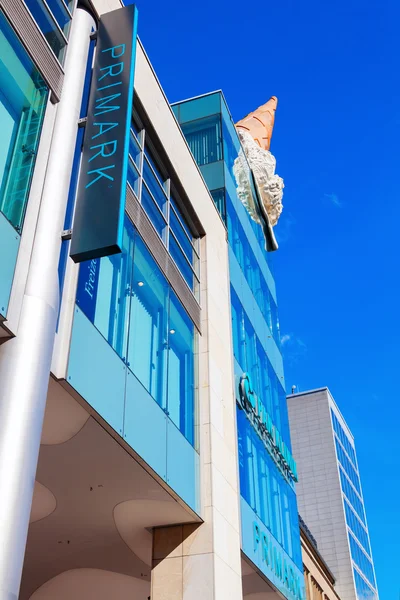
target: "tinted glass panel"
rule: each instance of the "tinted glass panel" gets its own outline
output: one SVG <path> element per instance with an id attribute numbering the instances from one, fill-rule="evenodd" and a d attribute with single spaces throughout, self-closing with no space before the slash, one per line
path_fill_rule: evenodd
<path id="1" fill-rule="evenodd" d="M 143 164 L 143 176 L 154 198 L 161 210 L 165 213 L 166 209 L 166 203 L 167 199 L 163 189 L 152 171 L 146 158 L 145 157 Z"/>
<path id="2" fill-rule="evenodd" d="M 139 193 L 139 174 L 132 161 L 130 159 L 128 162 L 128 171 L 127 176 L 128 182 L 133 190 L 138 197 Z"/>
<path id="3" fill-rule="evenodd" d="M 7 21 L 0 12 L 0 185 L 0 210 L 17 230 L 21 232 L 32 177 L 48 93 L 48 88 L 26 53 Z"/>
<path id="4" fill-rule="evenodd" d="M 165 244 L 165 237 L 166 223 L 160 211 L 157 207 L 152 197 L 147 189 L 145 184 L 143 184 L 142 189 L 142 194 L 141 198 L 143 207 L 153 224 L 157 232 Z"/>
<path id="5" fill-rule="evenodd" d="M 175 294 L 171 289 L 170 296 L 168 342 L 168 401 L 167 405 L 168 415 L 193 446 L 194 444 L 195 389 L 194 362 L 194 355 L 195 351 L 194 344 L 195 339 L 194 326 Z"/>
<path id="6" fill-rule="evenodd" d="M 140 155 L 141 151 L 139 145 L 135 136 L 132 132 L 130 136 L 129 149 L 129 153 L 138 168 L 140 167 Z"/>
<path id="7" fill-rule="evenodd" d="M 172 235 L 170 235 L 169 244 L 169 250 L 171 255 L 178 267 L 185 280 L 192 291 L 194 291 L 194 287 L 195 279 L 193 272 L 187 260 L 181 250 L 176 241 Z"/>
<path id="8" fill-rule="evenodd" d="M 49 44 L 55 55 L 61 63 L 63 63 L 66 45 L 66 41 L 63 35 L 59 29 L 56 17 L 52 14 L 41 0 L 24 0 L 38 26 Z M 69 18 L 60 29 L 64 30 L 64 35 L 68 34 L 69 22 Z M 57 13 L 60 18 L 61 12 L 59 6 L 58 5 Z M 56 1 L 54 4 L 57 5 Z"/>
<path id="9" fill-rule="evenodd" d="M 196 161 L 199 166 L 222 160 L 221 121 L 220 115 L 216 115 L 180 125 L 185 136 L 188 144 L 194 156 Z"/>
<path id="10" fill-rule="evenodd" d="M 140 237 L 136 235 L 136 244 L 134 258 L 133 280 L 131 291 L 131 311 L 129 331 L 129 340 L 127 357 L 128 361 L 128 366 L 159 405 L 165 408 L 166 404 L 167 341 L 169 288 L 168 284 Z"/>

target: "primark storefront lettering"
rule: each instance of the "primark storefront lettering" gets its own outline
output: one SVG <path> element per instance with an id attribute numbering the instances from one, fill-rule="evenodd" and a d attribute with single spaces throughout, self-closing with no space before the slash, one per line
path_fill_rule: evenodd
<path id="1" fill-rule="evenodd" d="M 101 16 L 97 37 L 96 51 L 89 97 L 76 206 L 71 245 L 71 257 L 76 262 L 82 262 L 122 252 L 123 226 L 128 175 L 130 134 L 132 114 L 136 44 L 137 10 L 133 4 L 107 13 Z"/>
<path id="2" fill-rule="evenodd" d="M 265 565 L 275 576 L 288 592 L 294 596 L 298 600 L 303 600 L 302 587 L 300 583 L 300 577 L 295 572 L 292 566 L 282 555 L 282 553 L 277 546 L 273 543 L 272 538 L 267 532 L 262 531 L 258 524 L 254 521 L 253 526 L 253 534 L 254 552 L 258 552 L 261 547 L 261 553 L 262 561 Z"/>
<path id="3" fill-rule="evenodd" d="M 283 441 L 281 436 L 261 401 L 254 391 L 249 373 L 245 373 L 240 377 L 239 388 L 239 406 L 244 410 L 260 438 L 285 477 L 290 480 L 297 481 L 297 471 L 296 464 L 289 450 Z"/>

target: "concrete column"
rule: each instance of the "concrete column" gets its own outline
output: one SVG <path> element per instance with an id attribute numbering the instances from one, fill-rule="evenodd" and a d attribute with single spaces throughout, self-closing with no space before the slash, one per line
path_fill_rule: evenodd
<path id="1" fill-rule="evenodd" d="M 0 576 L 0 600 L 17 600 L 19 591 L 38 456 L 46 401 L 59 302 L 58 293 L 58 263 L 76 136 L 90 40 L 89 36 L 95 24 L 91 16 L 80 8 L 74 14 L 67 54 L 63 92 L 57 111 L 39 214 L 17 334 L 15 338 L 0 346 Z"/>

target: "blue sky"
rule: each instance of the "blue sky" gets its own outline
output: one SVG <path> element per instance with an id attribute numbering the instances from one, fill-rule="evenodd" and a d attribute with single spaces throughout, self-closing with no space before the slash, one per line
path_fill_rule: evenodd
<path id="1" fill-rule="evenodd" d="M 334 3 L 287 0 L 238 2 L 234 0 L 206 0 L 201 3 L 178 0 L 168 3 L 157 0 L 139 1 L 139 33 L 170 102 L 222 88 L 234 119 L 238 120 L 276 94 L 280 98 L 271 149 L 277 158 L 277 171 L 285 180 L 284 210 L 276 231 L 281 246 L 274 258 L 285 358 L 287 388 L 297 384 L 299 391 L 328 385 L 355 436 L 381 600 L 397 600 L 400 590 L 395 582 L 400 557 L 399 474 L 399 402 L 397 398 L 400 380 L 398 341 L 400 333 L 398 313 L 399 277 L 398 253 L 400 208 L 399 196 L 400 134 L 399 24 L 400 4 L 395 0 L 338 0 Z"/>

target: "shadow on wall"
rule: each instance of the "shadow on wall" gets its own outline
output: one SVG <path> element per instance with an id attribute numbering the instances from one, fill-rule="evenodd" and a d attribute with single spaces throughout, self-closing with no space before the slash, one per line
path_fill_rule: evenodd
<path id="1" fill-rule="evenodd" d="M 96 600 L 126 600 L 128 597 L 137 600 L 149 598 L 150 588 L 150 582 L 137 578 L 102 570 L 82 568 L 68 571 L 61 574 L 48 581 L 33 593 L 30 600 L 71 600 L 88 600 L 88 598 L 96 598 Z"/>

